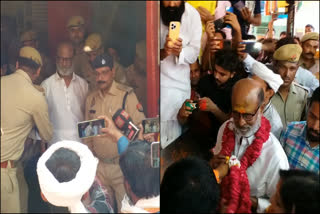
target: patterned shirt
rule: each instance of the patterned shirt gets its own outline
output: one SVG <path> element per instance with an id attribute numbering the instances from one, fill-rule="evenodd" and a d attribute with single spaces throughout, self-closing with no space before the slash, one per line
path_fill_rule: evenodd
<path id="1" fill-rule="evenodd" d="M 305 120 L 300 122 L 293 122 L 288 125 L 283 135 L 281 136 L 280 141 L 287 155 L 290 166 L 290 168 L 303 169 L 307 170 L 312 171 L 319 174 L 319 145 L 312 148 L 306 138 L 307 124 Z"/>
<path id="2" fill-rule="evenodd" d="M 94 182 L 89 190 L 89 193 L 90 197 L 89 202 L 85 200 L 87 197 L 85 196 L 81 199 L 84 204 L 89 213 L 114 213 L 112 206 L 110 204 L 110 197 L 107 191 L 101 184 L 97 177 L 96 177 Z"/>

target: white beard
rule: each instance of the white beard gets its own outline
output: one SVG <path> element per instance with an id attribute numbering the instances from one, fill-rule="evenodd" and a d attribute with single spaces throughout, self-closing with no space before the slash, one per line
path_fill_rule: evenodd
<path id="1" fill-rule="evenodd" d="M 261 125 L 261 117 L 262 117 L 261 113 L 259 113 L 256 123 L 251 127 L 249 127 L 251 128 L 247 131 L 240 130 L 234 123 L 234 132 L 238 135 L 242 137 L 246 137 L 246 138 L 251 136 L 255 134 L 257 132 Z"/>
<path id="2" fill-rule="evenodd" d="M 57 65 L 57 70 L 60 75 L 63 76 L 69 76 L 73 73 L 74 67 L 73 63 L 72 66 L 69 68 L 64 68 L 60 67 L 57 63 L 56 67 Z"/>

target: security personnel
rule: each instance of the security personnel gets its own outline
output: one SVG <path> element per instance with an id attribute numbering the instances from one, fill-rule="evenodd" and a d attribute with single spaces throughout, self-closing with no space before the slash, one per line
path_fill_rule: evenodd
<path id="1" fill-rule="evenodd" d="M 35 31 L 31 30 L 28 30 L 21 33 L 20 40 L 22 46 L 20 47 L 24 47 L 27 46 L 35 48 L 40 53 L 42 61 L 41 71 L 39 77 L 35 80 L 34 84 L 39 85 L 41 84 L 41 82 L 50 76 L 54 73 L 55 73 L 55 66 L 48 56 L 47 58 L 46 53 L 40 52 L 39 48 L 39 44 L 38 35 Z"/>
<path id="2" fill-rule="evenodd" d="M 92 64 L 96 73 L 97 89 L 89 94 L 86 100 L 86 105 L 85 116 L 86 120 L 90 120 L 98 118 L 98 116 L 105 115 L 110 118 L 116 113 L 118 109 L 124 109 L 132 119 L 134 124 L 137 125 L 145 118 L 142 107 L 139 103 L 133 89 L 127 86 L 118 83 L 114 81 L 115 71 L 113 64 L 113 60 L 111 56 L 105 53 L 96 57 Z M 98 138 L 89 138 L 84 141 L 89 147 L 95 156 L 99 157 L 99 163 L 97 173 L 98 176 L 110 194 L 113 201 L 112 203 L 116 212 L 121 210 L 121 202 L 125 193 L 123 177 L 119 164 L 119 155 L 117 149 L 117 145 L 111 139 L 102 137 Z"/>
<path id="3" fill-rule="evenodd" d="M 309 32 L 311 33 L 306 33 L 301 39 L 301 44 L 303 52 L 302 52 L 300 60 L 301 67 L 302 67 L 308 70 L 317 77 L 318 81 L 319 79 L 319 59 L 316 59 L 315 56 L 317 49 L 319 49 L 319 33 L 315 32 Z"/>
<path id="4" fill-rule="evenodd" d="M 273 56 L 274 64 L 274 72 L 280 74 L 280 75 L 284 82 L 280 87 L 277 93 L 272 97 L 271 101 L 274 106 L 278 112 L 281 118 L 284 128 L 288 125 L 287 124 L 293 121 L 300 121 L 304 119 L 306 108 L 308 94 L 308 90 L 298 84 L 293 82 L 298 68 L 299 68 L 299 60 L 302 50 L 299 44 L 287 44 L 282 46 L 276 50 Z"/>
<path id="5" fill-rule="evenodd" d="M 31 47 L 24 47 L 20 49 L 17 65 L 18 70 L 14 73 L 10 75 L 1 77 L 1 129 L 3 133 L 1 136 L 1 213 L 6 212 L 10 213 L 21 212 L 25 212 L 25 208 L 20 206 L 19 182 L 17 176 L 17 161 L 21 156 L 24 150 L 24 144 L 26 139 L 35 124 L 38 128 L 41 138 L 46 141 L 50 140 L 52 136 L 52 126 L 49 120 L 48 111 L 48 106 L 42 92 L 38 91 L 38 89 L 34 87 L 33 83 L 39 75 L 42 64 L 42 60 L 38 51 Z"/>
<path id="6" fill-rule="evenodd" d="M 92 63 L 97 56 L 103 54 L 104 50 L 101 35 L 98 33 L 91 33 L 85 41 L 84 48 L 83 50 L 87 55 L 89 62 Z M 125 69 L 122 65 L 118 63 L 118 61 L 113 58 L 113 66 L 115 69 L 115 79 L 118 83 L 127 84 L 126 73 Z M 93 80 L 92 81 L 91 72 L 86 72 L 84 78 L 89 81 L 89 90 L 94 89 L 95 89 L 96 85 L 95 84 L 95 76 Z"/>

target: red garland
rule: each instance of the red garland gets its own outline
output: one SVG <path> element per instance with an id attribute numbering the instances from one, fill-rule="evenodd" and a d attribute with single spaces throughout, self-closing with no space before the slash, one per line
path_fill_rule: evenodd
<path id="1" fill-rule="evenodd" d="M 267 141 L 269 137 L 271 128 L 269 121 L 262 115 L 261 122 L 261 126 L 255 134 L 255 139 L 251 145 L 246 149 L 245 153 L 240 161 L 241 167 L 234 166 L 230 168 L 229 174 L 222 180 L 221 187 L 221 199 L 227 201 L 227 206 L 226 213 L 251 213 L 250 186 L 246 172 L 247 168 L 251 166 L 256 160 L 260 156 L 263 143 Z M 231 157 L 233 151 L 235 146 L 235 136 L 233 130 L 229 129 L 230 120 L 226 125 L 223 135 L 222 142 L 222 148 L 219 154 Z"/>

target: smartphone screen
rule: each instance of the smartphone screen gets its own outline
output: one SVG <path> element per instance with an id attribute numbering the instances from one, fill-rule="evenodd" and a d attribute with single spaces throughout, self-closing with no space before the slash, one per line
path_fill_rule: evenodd
<path id="1" fill-rule="evenodd" d="M 103 128 L 105 128 L 105 120 L 103 119 L 94 119 L 96 120 L 92 120 L 80 122 L 78 124 L 78 132 L 79 136 L 81 139 L 84 138 L 92 137 L 100 135 L 101 133 L 100 129 Z"/>
<path id="2" fill-rule="evenodd" d="M 147 118 L 144 120 L 142 122 L 143 127 L 144 131 L 143 133 L 146 134 L 151 133 L 155 133 L 160 132 L 159 118 L 157 117 L 153 118 Z"/>
<path id="3" fill-rule="evenodd" d="M 262 47 L 262 43 L 253 41 L 242 41 L 244 42 L 240 42 L 240 44 L 245 44 L 246 46 L 244 52 L 247 53 L 251 54 L 254 53 L 259 53 L 261 51 Z"/>
<path id="4" fill-rule="evenodd" d="M 160 142 L 153 142 L 151 145 L 151 166 L 154 168 L 159 168 L 160 166 Z"/>

